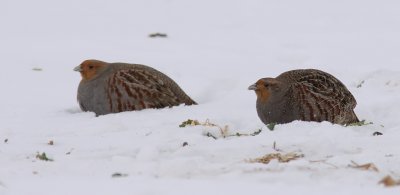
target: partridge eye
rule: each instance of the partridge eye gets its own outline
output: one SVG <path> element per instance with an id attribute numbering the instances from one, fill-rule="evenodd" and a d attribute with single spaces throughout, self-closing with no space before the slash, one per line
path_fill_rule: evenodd
<path id="1" fill-rule="evenodd" d="M 265 87 L 269 87 L 271 85 L 267 83 L 264 84 Z"/>
<path id="2" fill-rule="evenodd" d="M 89 69 L 93 69 L 95 67 L 93 65 L 89 65 Z"/>

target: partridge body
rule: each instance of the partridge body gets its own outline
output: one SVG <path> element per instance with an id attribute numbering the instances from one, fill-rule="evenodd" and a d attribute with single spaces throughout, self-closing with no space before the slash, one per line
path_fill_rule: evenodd
<path id="1" fill-rule="evenodd" d="M 256 106 L 258 115 L 264 124 L 276 123 L 280 124 L 291 122 L 295 120 L 310 121 L 328 121 L 332 123 L 344 125 L 359 122 L 357 117 L 353 110 L 357 104 L 355 99 L 343 83 L 333 76 L 323 71 L 312 69 L 302 69 L 298 70 L 293 70 L 285 72 L 275 78 L 263 78 L 259 80 L 254 84 L 249 87 L 249 90 L 255 90 L 257 97 Z"/>
<path id="2" fill-rule="evenodd" d="M 196 104 L 173 80 L 164 74 L 148 66 L 136 64 L 116 63 L 108 63 L 96 60 L 86 60 L 73 70 L 81 72 L 82 79 L 79 85 L 77 97 L 81 110 L 95 112 L 96 116 L 101 115 L 126 111 L 139 110 L 150 108 L 159 108 L 170 107 L 182 104 L 189 105 Z"/>

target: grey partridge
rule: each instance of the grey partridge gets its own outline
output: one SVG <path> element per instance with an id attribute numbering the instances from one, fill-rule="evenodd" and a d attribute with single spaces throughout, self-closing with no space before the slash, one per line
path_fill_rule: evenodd
<path id="1" fill-rule="evenodd" d="M 89 111 L 94 112 L 97 116 L 106 114 L 126 111 L 139 110 L 150 108 L 159 108 L 170 107 L 182 104 L 189 105 L 196 104 L 172 79 L 159 71 L 148 66 L 136 64 L 116 63 L 109 63 L 97 60 L 86 60 L 73 70 L 81 72 L 82 79 L 79 84 L 77 97 L 80 107 L 84 111 Z"/>
<path id="2" fill-rule="evenodd" d="M 359 121 L 353 110 L 357 103 L 355 99 L 343 83 L 333 76 L 323 71 L 312 69 L 301 69 L 288 71 L 281 74 L 275 78 L 261 78 L 247 89 L 254 90 L 257 96 L 256 106 L 258 115 L 264 124 L 276 123 L 279 124 L 288 123 L 295 120 L 310 121 L 318 121 L 316 122 L 327 121 L 337 124 L 346 125 Z"/>

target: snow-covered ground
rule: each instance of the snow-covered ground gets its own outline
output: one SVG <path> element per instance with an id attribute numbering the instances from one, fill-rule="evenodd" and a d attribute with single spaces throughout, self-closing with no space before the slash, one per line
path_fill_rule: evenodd
<path id="1" fill-rule="evenodd" d="M 64 1 L 42 0 L 1 0 L 0 5 L 0 59 L 0 194 L 229 194 L 273 193 L 282 194 L 398 194 L 399 187 L 388 188 L 377 183 L 388 174 L 396 180 L 400 179 L 400 2 L 394 1 L 339 0 L 335 1 L 211 0 L 192 1 L 184 0 L 109 1 L 103 0 L 72 0 Z M 359 102 L 356 111 L 358 117 L 374 124 L 354 127 L 345 127 L 328 123 L 298 122 L 276 126 L 274 131 L 268 130 L 257 117 L 255 106 L 256 95 L 246 88 L 262 77 L 274 77 L 282 72 L 298 68 L 316 68 L 329 72 L 344 82 Z M 81 76 L 71 70 L 82 61 L 91 58 L 112 62 L 142 63 L 158 69 L 173 78 L 200 105 L 114 114 L 97 117 L 92 113 L 81 112 L 76 101 L 76 90 Z M 262 132 L 255 136 L 231 136 L 224 138 L 217 127 L 199 126 L 180 128 L 180 124 L 187 119 L 208 120 L 223 127 L 229 125 L 225 135 L 250 134 L 262 128 Z M 305 156 L 284 164 L 273 159 L 269 164 L 250 163 L 251 159 L 278 152 L 285 154 L 293 152 Z M 372 163 L 379 171 L 352 168 L 355 162 L 361 165 Z M 148 38 L 149 33 L 166 33 L 168 38 Z M 43 153 L 55 161 L 38 160 L 35 155 Z M 380 136 L 372 136 L 375 131 L 384 133 Z M 122 177 L 111 177 L 117 173 Z"/>

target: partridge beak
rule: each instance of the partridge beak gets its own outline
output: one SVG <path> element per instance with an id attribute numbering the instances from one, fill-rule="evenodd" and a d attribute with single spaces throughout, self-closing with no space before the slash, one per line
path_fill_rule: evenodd
<path id="1" fill-rule="evenodd" d="M 249 85 L 248 90 L 256 90 L 257 89 L 257 85 L 255 84 L 254 84 L 250 86 Z"/>
<path id="2" fill-rule="evenodd" d="M 76 67 L 72 70 L 76 71 L 81 72 L 82 70 L 81 66 L 80 65 Z"/>

